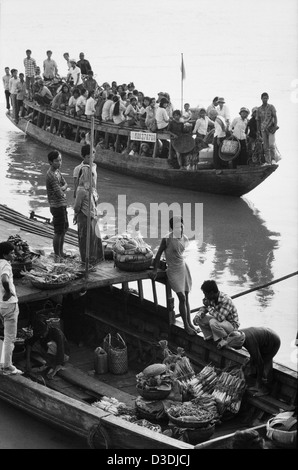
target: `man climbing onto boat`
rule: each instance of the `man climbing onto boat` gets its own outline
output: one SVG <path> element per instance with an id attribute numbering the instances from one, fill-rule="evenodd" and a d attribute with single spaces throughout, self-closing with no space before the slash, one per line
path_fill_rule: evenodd
<path id="1" fill-rule="evenodd" d="M 3 350 L 0 351 L 1 372 L 5 375 L 9 375 L 22 374 L 23 372 L 16 368 L 12 363 L 12 355 L 17 334 L 17 324 L 19 312 L 18 299 L 13 280 L 13 274 L 11 264 L 14 258 L 14 245 L 8 241 L 0 243 L 0 319 L 4 327 L 4 333 Z"/>
<path id="2" fill-rule="evenodd" d="M 206 308 L 202 307 L 200 314 L 195 317 L 194 322 L 195 325 L 199 325 L 204 335 L 204 340 L 209 340 L 213 339 L 216 343 L 229 335 L 233 331 L 238 329 L 240 325 L 237 310 L 231 298 L 224 293 L 219 291 L 217 284 L 214 280 L 207 280 L 202 284 L 201 289 L 203 291 L 204 295 L 203 303 Z"/>
<path id="3" fill-rule="evenodd" d="M 191 322 L 189 300 L 189 295 L 192 285 L 192 280 L 190 271 L 188 266 L 184 259 L 184 252 L 188 242 L 188 238 L 183 232 L 184 226 L 182 217 L 179 216 L 175 216 L 170 219 L 169 223 L 171 231 L 162 240 L 154 260 L 153 266 L 153 270 L 151 274 L 152 279 L 156 279 L 157 271 L 162 253 L 164 252 L 165 254 L 167 265 L 167 277 L 169 281 L 171 289 L 177 294 L 179 301 L 179 311 L 183 321 L 185 330 L 188 334 L 193 335 L 197 334 L 197 331 Z"/>
<path id="4" fill-rule="evenodd" d="M 253 396 L 261 396 L 269 393 L 268 386 L 270 387 L 273 377 L 272 378 L 273 368 L 273 358 L 277 353 L 280 347 L 281 341 L 277 333 L 267 327 L 249 327 L 241 330 L 245 335 L 245 340 L 243 344 L 244 348 L 246 348 L 250 355 L 250 360 L 247 366 L 247 379 L 249 383 L 251 392 L 253 392 Z"/>
<path id="5" fill-rule="evenodd" d="M 68 222 L 67 207 L 66 195 L 65 193 L 68 186 L 60 171 L 62 163 L 62 156 L 57 150 L 53 150 L 48 155 L 48 159 L 50 166 L 46 178 L 46 184 L 48 200 L 50 207 L 50 211 L 53 217 L 54 234 L 53 243 L 53 247 L 56 261 L 59 261 L 66 256 L 63 251 L 63 248 L 65 235 L 69 226 Z"/>

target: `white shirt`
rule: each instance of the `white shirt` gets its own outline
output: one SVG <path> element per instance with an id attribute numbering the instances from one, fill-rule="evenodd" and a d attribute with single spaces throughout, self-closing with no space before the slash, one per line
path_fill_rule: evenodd
<path id="1" fill-rule="evenodd" d="M 231 120 L 230 119 L 230 113 L 228 107 L 224 104 L 221 110 L 219 106 L 216 107 L 217 112 L 218 110 L 218 115 L 222 116 L 227 121 Z"/>
<path id="2" fill-rule="evenodd" d="M 113 101 L 111 100 L 106 100 L 103 106 L 102 111 L 102 121 L 108 121 L 110 118 L 110 109 L 113 103 Z"/>
<path id="3" fill-rule="evenodd" d="M 70 67 L 69 73 L 73 79 L 74 84 L 75 86 L 83 84 L 83 81 L 81 75 L 81 69 L 77 66 L 75 66 L 75 68 Z M 79 75 L 78 84 L 77 82 L 77 78 Z"/>
<path id="4" fill-rule="evenodd" d="M 12 268 L 10 262 L 4 259 L 0 259 L 0 309 L 4 307 L 8 304 L 17 303 L 18 301 L 15 288 L 13 281 L 13 277 Z M 10 291 L 13 295 L 11 296 L 9 300 L 5 301 L 2 300 L 5 293 L 6 292 L 2 284 L 2 276 L 3 274 L 7 274 Z"/>
<path id="5" fill-rule="evenodd" d="M 17 94 L 17 84 L 19 83 L 19 79 L 17 78 L 12 77 L 9 81 L 9 90 L 11 94 Z"/>
<path id="6" fill-rule="evenodd" d="M 2 79 L 3 81 L 4 88 L 5 90 L 9 90 L 9 82 L 11 78 L 11 75 L 10 74 L 8 75 L 5 74 Z"/>
<path id="7" fill-rule="evenodd" d="M 80 111 L 78 110 L 83 110 L 83 109 L 86 105 L 86 97 L 82 95 L 80 96 L 79 96 L 76 102 L 76 112 Z"/>
<path id="8" fill-rule="evenodd" d="M 91 116 L 95 114 L 95 99 L 93 97 L 90 97 L 86 100 L 86 104 L 85 113 L 87 116 Z"/>
<path id="9" fill-rule="evenodd" d="M 224 119 L 222 116 L 218 115 L 215 120 L 214 123 L 215 128 L 214 137 L 218 137 L 221 138 L 226 136 L 226 132 L 224 131 L 223 131 L 222 127 L 226 128 L 226 124 Z M 219 121 L 221 121 L 222 125 L 221 127 L 221 125 Z"/>
<path id="10" fill-rule="evenodd" d="M 161 130 L 161 129 L 165 128 L 168 124 L 170 119 L 167 113 L 166 109 L 159 106 L 156 110 L 156 114 L 155 116 L 157 124 L 157 128 Z"/>
<path id="11" fill-rule="evenodd" d="M 245 130 L 247 126 L 248 121 L 245 117 L 244 121 L 241 117 L 241 116 L 234 119 L 231 125 L 231 128 L 234 136 L 240 140 L 245 140 L 246 138 Z"/>
<path id="12" fill-rule="evenodd" d="M 197 133 L 196 132 L 203 135 L 206 135 L 207 133 L 208 124 L 212 123 L 213 125 L 213 121 L 207 116 L 204 117 L 206 118 L 198 118 L 195 125 L 193 132 L 193 133 Z"/>

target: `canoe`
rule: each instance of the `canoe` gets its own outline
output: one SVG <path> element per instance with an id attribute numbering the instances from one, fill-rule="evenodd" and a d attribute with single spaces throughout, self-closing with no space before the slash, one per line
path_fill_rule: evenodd
<path id="1" fill-rule="evenodd" d="M 96 146 L 95 163 L 100 167 L 120 173 L 164 185 L 200 192 L 240 197 L 254 189 L 273 173 L 278 168 L 277 164 L 266 166 L 255 166 L 241 165 L 236 168 L 214 169 L 211 161 L 199 161 L 195 170 L 186 171 L 172 168 L 167 158 L 156 157 L 159 139 L 168 140 L 171 147 L 170 134 L 160 132 L 152 133 L 143 129 L 120 127 L 111 123 L 102 123 L 95 119 L 95 132 L 94 141 L 96 145 L 100 140 L 102 144 Z M 50 108 L 42 108 L 38 105 L 25 100 L 29 118 L 22 118 L 16 123 L 10 114 L 6 114 L 11 122 L 28 136 L 47 146 L 57 149 L 76 158 L 80 158 L 80 131 L 88 132 L 91 128 L 91 122 L 84 118 L 73 118 L 60 111 L 56 111 Z M 121 138 L 127 139 L 127 148 L 132 140 L 154 142 L 153 157 L 130 155 L 120 150 L 120 142 Z M 71 139 L 59 135 L 65 125 L 72 125 Z M 109 143 L 111 137 L 114 143 L 112 149 Z M 58 129 L 57 134 L 53 133 L 54 126 Z"/>
<path id="2" fill-rule="evenodd" d="M 0 372 L 0 398 L 35 417 L 87 441 L 91 448 L 122 449 L 179 449 L 185 452 L 205 444 L 185 442 L 125 420 L 109 411 L 97 408 L 94 403 L 106 396 L 116 399 L 130 407 L 134 407 L 138 392 L 136 388 L 136 374 L 142 371 L 145 365 L 161 362 L 163 357 L 159 343 L 159 339 L 167 339 L 171 351 L 176 351 L 179 346 L 184 349 L 196 372 L 209 363 L 220 369 L 233 365 L 241 367 L 249 354 L 244 350 L 223 349 L 219 351 L 212 342 L 206 342 L 201 335 L 190 336 L 185 333 L 182 323 L 174 313 L 174 298 L 164 271 L 159 270 L 156 281 L 149 280 L 150 270 L 131 272 L 120 271 L 112 261 L 104 261 L 97 266 L 94 272 L 89 273 L 88 279 L 77 279 L 67 286 L 54 290 L 38 289 L 22 279 L 15 279 L 20 311 L 18 328 L 27 328 L 34 312 L 42 310 L 48 300 L 62 305 L 61 327 L 69 341 L 71 349 L 70 360 L 53 380 L 49 380 L 39 372 L 17 376 L 3 376 Z M 243 399 L 245 421 L 237 416 L 216 426 L 214 440 L 230 435 L 238 429 L 245 429 L 266 423 L 269 418 L 282 410 L 289 411 L 295 408 L 297 389 L 297 372 L 279 364 L 274 363 L 274 383 L 270 395 L 255 398 L 246 393 Z M 94 350 L 101 345 L 106 334 L 120 332 L 126 343 L 128 354 L 128 371 L 120 375 L 110 373 L 96 374 L 94 367 Z M 44 235 L 44 223 L 31 220 L 32 230 L 22 232 L 31 247 L 51 245 L 51 240 Z M 22 216 L 15 223 L 0 220 L 1 231 L 9 235 L 15 227 L 19 228 Z M 21 370 L 25 368 L 24 353 L 16 348 L 14 352 L 14 362 Z M 221 448 L 222 442 L 215 441 L 214 448 Z M 40 365 L 38 356 L 33 359 L 33 364 Z M 212 445 L 213 439 L 206 439 L 206 445 Z M 75 242 L 70 239 L 73 247 Z"/>

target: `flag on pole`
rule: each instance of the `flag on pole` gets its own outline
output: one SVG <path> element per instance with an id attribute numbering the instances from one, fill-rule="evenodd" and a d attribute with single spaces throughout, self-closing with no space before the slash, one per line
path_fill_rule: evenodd
<path id="1" fill-rule="evenodd" d="M 182 80 L 184 80 L 186 78 L 185 69 L 183 57 L 183 54 L 181 54 L 181 68 Z"/>

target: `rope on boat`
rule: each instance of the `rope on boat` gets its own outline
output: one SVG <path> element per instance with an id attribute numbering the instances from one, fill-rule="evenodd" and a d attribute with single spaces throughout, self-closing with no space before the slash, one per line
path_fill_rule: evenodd
<path id="1" fill-rule="evenodd" d="M 234 295 L 230 297 L 233 299 L 234 299 L 252 292 L 257 290 L 265 288 L 271 285 L 282 281 L 294 276 L 298 274 L 298 271 L 292 273 L 277 279 L 269 282 L 265 284 L 252 288 L 237 294 Z M 192 309 L 191 312 L 192 313 L 196 312 L 202 307 L 197 307 L 199 308 Z"/>
<path id="2" fill-rule="evenodd" d="M 90 428 L 87 438 L 87 442 L 90 448 L 93 449 L 101 449 L 103 448 L 102 444 L 102 440 L 104 441 L 104 445 L 105 449 L 109 449 L 109 437 L 107 433 L 104 429 L 101 422 L 97 425 L 95 425 Z"/>

